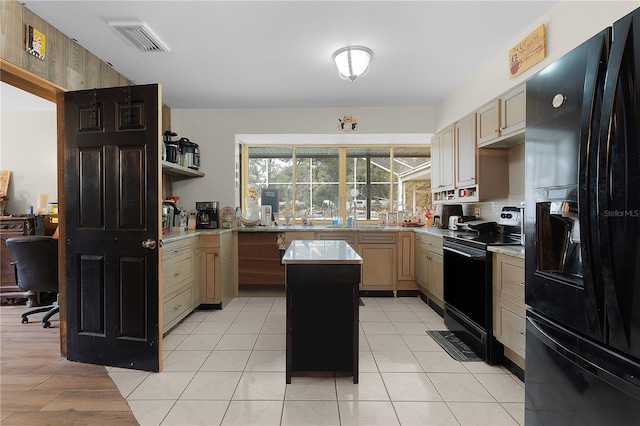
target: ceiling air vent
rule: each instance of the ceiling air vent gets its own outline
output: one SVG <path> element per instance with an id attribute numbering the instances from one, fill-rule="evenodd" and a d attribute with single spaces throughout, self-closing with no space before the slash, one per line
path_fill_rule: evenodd
<path id="1" fill-rule="evenodd" d="M 111 27 L 127 41 L 142 52 L 168 52 L 169 48 L 156 36 L 144 22 L 134 21 L 135 22 L 128 21 L 130 22 L 110 22 L 107 24 Z"/>

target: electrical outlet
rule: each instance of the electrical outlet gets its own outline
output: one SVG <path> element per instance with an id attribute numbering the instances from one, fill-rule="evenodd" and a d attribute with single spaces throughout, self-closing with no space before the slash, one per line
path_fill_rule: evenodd
<path id="1" fill-rule="evenodd" d="M 479 218 L 481 213 L 481 209 L 478 207 L 477 206 L 474 210 L 474 216 L 476 216 L 476 218 Z"/>

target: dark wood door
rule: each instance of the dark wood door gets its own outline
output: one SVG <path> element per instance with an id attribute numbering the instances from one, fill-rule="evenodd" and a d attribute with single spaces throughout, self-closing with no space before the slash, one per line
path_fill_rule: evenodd
<path id="1" fill-rule="evenodd" d="M 161 353 L 159 274 L 159 248 L 155 247 L 159 239 L 159 110 L 161 103 L 159 85 L 146 85 L 68 92 L 64 95 L 65 139 L 65 185 L 67 356 L 69 360 L 158 372 L 161 368 Z"/>

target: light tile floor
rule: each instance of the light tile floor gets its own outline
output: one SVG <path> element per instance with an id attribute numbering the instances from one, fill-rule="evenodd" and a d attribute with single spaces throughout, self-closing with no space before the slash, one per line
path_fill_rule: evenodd
<path id="1" fill-rule="evenodd" d="M 109 368 L 109 374 L 126 400 L 141 425 L 471 425 L 524 425 L 524 384 L 506 369 L 479 362 L 457 362 L 426 334 L 426 330 L 446 330 L 442 318 L 417 297 L 397 298 L 362 298 L 365 305 L 360 307 L 360 367 L 359 384 L 353 384 L 351 377 L 331 378 L 312 378 L 294 377 L 290 385 L 285 384 L 285 297 L 246 297 L 234 299 L 221 311 L 196 311 L 164 337 L 164 370 L 160 373 L 148 373 L 116 368 Z"/>

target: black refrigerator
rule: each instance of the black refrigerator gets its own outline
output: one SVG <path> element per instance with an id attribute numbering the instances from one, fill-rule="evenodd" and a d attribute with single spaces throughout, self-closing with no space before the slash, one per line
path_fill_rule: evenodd
<path id="1" fill-rule="evenodd" d="M 525 425 L 639 425 L 640 419 L 640 8 L 571 51 L 527 81 L 526 101 L 527 119 L 525 150 L 525 267 L 526 279 L 525 302 L 529 307 L 526 320 Z"/>

